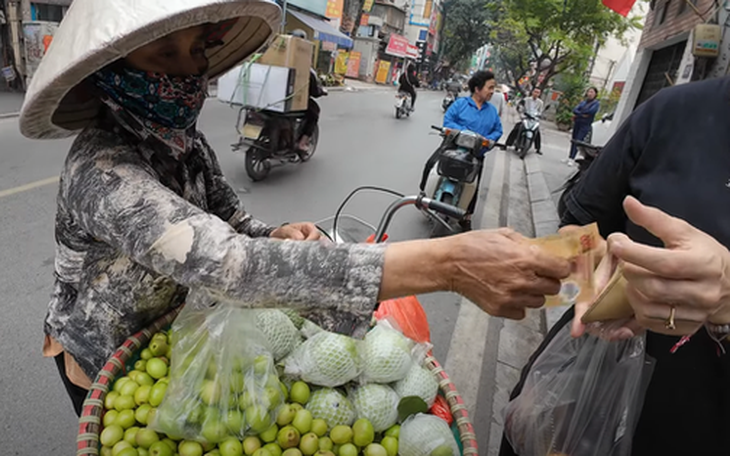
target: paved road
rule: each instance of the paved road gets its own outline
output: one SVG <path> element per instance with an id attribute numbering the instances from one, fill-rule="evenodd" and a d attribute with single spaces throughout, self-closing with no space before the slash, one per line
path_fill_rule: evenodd
<path id="1" fill-rule="evenodd" d="M 41 357 L 42 325 L 52 281 L 54 255 L 53 232 L 56 186 L 53 179 L 58 173 L 71 140 L 47 142 L 26 140 L 17 132 L 17 120 L 0 120 L 0 214 L 0 313 L 0 361 L 3 367 L 0 371 L 0 441 L 7 455 L 73 454 L 77 422 L 52 361 Z M 438 144 L 438 137 L 429 134 L 429 125 L 441 123 L 441 93 L 420 92 L 416 113 L 409 119 L 397 121 L 393 118 L 392 91 L 383 88 L 367 91 L 335 93 L 322 101 L 321 140 L 316 156 L 306 165 L 276 169 L 265 182 L 253 184 L 245 174 L 242 155 L 231 152 L 230 144 L 236 140 L 234 131 L 235 111 L 213 99 L 208 102 L 201 119 L 201 127 L 216 151 L 227 178 L 252 214 L 271 223 L 301 220 L 319 220 L 332 214 L 347 192 L 360 185 L 382 185 L 408 194 L 416 191 L 423 163 Z M 482 449 L 486 447 L 488 437 L 481 432 L 493 418 L 492 402 L 497 355 L 493 332 L 487 334 L 487 326 L 500 331 L 499 318 L 491 321 L 471 319 L 472 309 L 457 296 L 441 293 L 422 297 L 431 325 L 435 356 L 453 369 L 452 376 L 457 386 L 464 385 Z M 511 154 L 501 152 L 487 160 L 482 198 L 491 204 L 483 213 L 482 223 L 487 227 L 509 224 L 528 234 L 531 226 L 522 163 Z M 398 214 L 390 231 L 391 241 L 427 237 L 429 228 L 423 217 L 413 209 Z M 367 193 L 353 201 L 348 212 L 376 222 L 390 199 Z M 458 318 L 463 330 L 453 333 Z M 547 135 L 546 143 L 560 140 Z"/>

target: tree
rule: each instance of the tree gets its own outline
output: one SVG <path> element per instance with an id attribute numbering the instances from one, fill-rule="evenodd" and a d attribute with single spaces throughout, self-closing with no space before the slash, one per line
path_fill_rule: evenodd
<path id="1" fill-rule="evenodd" d="M 355 36 L 361 20 L 365 0 L 344 0 L 342 18 L 340 28 L 341 31 L 347 35 Z"/>
<path id="2" fill-rule="evenodd" d="M 489 25 L 490 11 L 485 5 L 484 0 L 450 0 L 444 3 L 443 53 L 452 66 L 461 66 L 470 59 L 476 50 L 488 42 L 490 31 Z"/>
<path id="3" fill-rule="evenodd" d="M 553 77 L 564 72 L 585 72 L 597 48 L 604 44 L 609 37 L 620 37 L 631 27 L 641 28 L 639 18 L 624 18 L 605 7 L 600 0 L 504 0 L 491 4 L 490 21 L 488 25 L 491 30 L 490 41 L 495 47 L 495 64 L 499 69 L 499 73 L 516 89 L 523 93 L 530 87 L 544 88 Z M 530 84 L 519 84 L 522 78 L 528 78 Z"/>

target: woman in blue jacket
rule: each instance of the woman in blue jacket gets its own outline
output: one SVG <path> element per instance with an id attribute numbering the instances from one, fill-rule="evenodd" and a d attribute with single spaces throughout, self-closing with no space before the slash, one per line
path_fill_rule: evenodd
<path id="1" fill-rule="evenodd" d="M 584 141 L 591 131 L 594 120 L 597 113 L 600 108 L 600 103 L 597 99 L 598 92 L 596 88 L 592 87 L 587 90 L 585 99 L 573 110 L 574 116 L 574 124 L 572 138 L 573 140 Z M 563 161 L 573 167 L 575 158 L 577 154 L 577 145 L 571 144 L 570 154 L 568 159 Z"/>

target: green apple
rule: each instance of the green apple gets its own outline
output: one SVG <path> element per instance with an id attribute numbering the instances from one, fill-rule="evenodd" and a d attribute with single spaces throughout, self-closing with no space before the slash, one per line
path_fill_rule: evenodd
<path id="1" fill-rule="evenodd" d="M 100 456 L 112 456 L 112 448 L 107 446 L 102 446 L 100 452 Z"/>
<path id="2" fill-rule="evenodd" d="M 197 442 L 193 441 L 184 441 L 180 443 L 178 450 L 179 456 L 203 456 L 203 448 L 201 444 Z"/>
<path id="3" fill-rule="evenodd" d="M 252 405 L 245 410 L 245 415 L 247 423 L 252 431 L 258 434 L 267 430 L 271 425 L 272 421 L 267 409 L 256 405 Z"/>
<path id="4" fill-rule="evenodd" d="M 190 411 L 186 419 L 188 423 L 195 424 L 201 423 L 204 420 L 207 408 L 203 404 L 199 404 Z"/>
<path id="5" fill-rule="evenodd" d="M 168 386 L 166 383 L 157 383 L 151 388 L 148 399 L 150 405 L 154 407 L 159 406 L 162 402 Z"/>
<path id="6" fill-rule="evenodd" d="M 235 435 L 242 434 L 244 427 L 245 422 L 243 413 L 238 410 L 228 410 L 226 417 L 226 424 L 230 432 Z"/>
<path id="7" fill-rule="evenodd" d="M 139 454 L 136 448 L 130 446 L 123 449 L 119 451 L 116 455 L 117 456 L 139 456 Z"/>
<path id="8" fill-rule="evenodd" d="M 148 428 L 142 428 L 137 432 L 136 437 L 136 442 L 137 446 L 147 449 L 149 449 L 153 443 L 158 442 L 159 438 L 158 434 L 154 431 Z"/>
<path id="9" fill-rule="evenodd" d="M 274 456 L 267 450 L 263 448 L 259 448 L 253 455 L 254 456 Z"/>
<path id="10" fill-rule="evenodd" d="M 277 440 L 280 447 L 284 450 L 298 446 L 300 441 L 300 434 L 298 430 L 292 426 L 286 426 L 279 431 Z"/>
<path id="11" fill-rule="evenodd" d="M 285 402 L 289 400 L 289 391 L 287 387 L 283 382 L 279 381 L 279 386 L 281 390 L 283 395 L 283 399 Z"/>
<path id="12" fill-rule="evenodd" d="M 313 419 L 311 427 L 311 432 L 315 433 L 319 437 L 323 437 L 327 433 L 328 427 L 326 421 L 322 419 Z"/>
<path id="13" fill-rule="evenodd" d="M 453 456 L 453 451 L 450 445 L 446 444 L 442 445 L 441 445 L 435 449 L 429 454 L 432 456 Z"/>
<path id="14" fill-rule="evenodd" d="M 252 394 L 248 391 L 244 391 L 239 397 L 239 402 L 238 404 L 240 409 L 246 409 L 254 405 L 254 400 Z"/>
<path id="15" fill-rule="evenodd" d="M 209 361 L 206 371 L 206 379 L 215 379 L 217 375 L 218 367 L 215 360 L 214 359 Z"/>
<path id="16" fill-rule="evenodd" d="M 134 413 L 136 421 L 144 425 L 148 425 L 148 414 L 152 407 L 148 404 L 141 404 L 135 411 Z"/>
<path id="17" fill-rule="evenodd" d="M 137 430 L 138 432 L 140 428 L 136 426 L 133 426 L 125 430 L 123 439 L 129 443 L 133 446 L 137 445 L 136 444 L 136 436 Z"/>
<path id="18" fill-rule="evenodd" d="M 255 358 L 254 363 L 254 371 L 256 375 L 262 376 L 268 373 L 269 367 L 272 363 L 272 361 L 270 357 L 266 355 L 260 355 Z"/>
<path id="19" fill-rule="evenodd" d="M 230 392 L 238 394 L 244 392 L 245 382 L 245 378 L 242 372 L 233 372 L 230 376 L 229 382 Z"/>
<path id="20" fill-rule="evenodd" d="M 332 441 L 329 437 L 320 437 L 319 442 L 319 450 L 322 451 L 330 451 L 333 449 L 334 445 Z"/>
<path id="21" fill-rule="evenodd" d="M 113 387 L 113 391 L 119 393 L 120 393 L 121 389 L 122 386 L 131 380 L 127 377 L 125 376 L 116 380 Z"/>
<path id="22" fill-rule="evenodd" d="M 207 441 L 212 443 L 216 443 L 220 442 L 229 435 L 228 429 L 225 424 L 216 419 L 211 420 L 207 420 L 203 425 L 201 430 L 201 434 L 203 438 Z"/>
<path id="23" fill-rule="evenodd" d="M 139 385 L 134 381 L 128 381 L 121 387 L 120 391 L 120 395 L 123 396 L 131 396 L 133 397 L 135 392 L 139 387 Z"/>
<path id="24" fill-rule="evenodd" d="M 291 423 L 296 415 L 296 411 L 288 404 L 284 404 L 280 409 L 277 418 L 277 424 L 282 427 L 287 425 Z"/>
<path id="25" fill-rule="evenodd" d="M 142 359 L 140 359 L 135 363 L 134 368 L 136 371 L 143 372 L 143 373 L 146 372 L 146 360 Z"/>
<path id="26" fill-rule="evenodd" d="M 294 402 L 298 403 L 302 405 L 306 405 L 310 397 L 311 391 L 309 386 L 305 383 L 301 381 L 296 381 L 292 386 L 290 392 L 290 399 Z"/>
<path id="27" fill-rule="evenodd" d="M 321 450 L 316 453 L 315 452 L 315 456 L 338 456 L 332 451 L 325 451 Z"/>
<path id="28" fill-rule="evenodd" d="M 218 382 L 209 380 L 205 380 L 201 388 L 200 395 L 201 400 L 204 404 L 209 405 L 213 405 L 218 403 L 221 397 L 221 388 Z"/>
<path id="29" fill-rule="evenodd" d="M 389 436 L 385 436 L 382 440 L 380 444 L 386 449 L 388 456 L 397 456 L 398 452 L 399 442 L 395 437 Z"/>
<path id="30" fill-rule="evenodd" d="M 304 456 L 311 456 L 315 454 L 319 449 L 319 437 L 315 434 L 310 432 L 302 436 L 300 441 L 299 448 Z"/>
<path id="31" fill-rule="evenodd" d="M 126 449 L 130 449 L 128 448 L 134 449 L 134 447 L 127 442 L 122 440 L 118 442 L 113 446 L 112 451 L 112 455 L 115 456 L 119 456 L 120 453 Z"/>
<path id="32" fill-rule="evenodd" d="M 274 442 L 277 438 L 279 428 L 278 428 L 277 424 L 272 424 L 267 430 L 259 434 L 260 439 L 265 443 L 269 443 Z"/>
<path id="33" fill-rule="evenodd" d="M 120 411 L 115 423 L 125 429 L 127 429 L 135 425 L 136 421 L 134 411 L 130 409 Z"/>
<path id="34" fill-rule="evenodd" d="M 343 445 L 342 445 L 339 450 L 339 456 L 358 456 L 359 452 L 357 447 L 353 444 L 351 443 L 347 443 Z"/>
<path id="35" fill-rule="evenodd" d="M 261 442 L 258 437 L 251 436 L 244 439 L 243 444 L 243 449 L 244 453 L 248 456 L 252 456 L 257 450 L 261 448 Z"/>
<path id="36" fill-rule="evenodd" d="M 153 355 L 153 356 L 157 357 L 166 355 L 169 346 L 168 346 L 166 338 L 154 340 L 150 343 L 149 348 Z"/>
<path id="37" fill-rule="evenodd" d="M 111 425 L 116 423 L 115 422 L 118 416 L 119 411 L 118 413 L 116 410 L 110 410 L 106 411 L 103 417 L 103 427 L 107 427 Z"/>
<path id="38" fill-rule="evenodd" d="M 292 448 L 288 449 L 282 453 L 282 456 L 302 456 L 303 454 L 299 449 L 295 448 Z"/>
<path id="39" fill-rule="evenodd" d="M 369 420 L 365 419 L 358 419 L 352 427 L 353 433 L 353 440 L 354 444 L 361 448 L 366 447 L 374 441 L 375 434 L 373 426 Z"/>
<path id="40" fill-rule="evenodd" d="M 353 437 L 353 430 L 349 426 L 339 425 L 333 428 L 330 433 L 330 437 L 335 444 L 342 445 L 346 444 L 351 442 Z"/>
<path id="41" fill-rule="evenodd" d="M 268 408 L 272 410 L 279 406 L 282 402 L 282 395 L 280 390 L 278 386 L 275 387 L 267 386 L 264 391 L 265 402 L 268 406 Z"/>
<path id="42" fill-rule="evenodd" d="M 292 424 L 301 434 L 305 434 L 311 431 L 312 423 L 313 420 L 311 411 L 304 409 L 297 412 L 292 422 Z"/>
<path id="43" fill-rule="evenodd" d="M 136 404 L 133 396 L 127 395 L 121 395 L 114 400 L 114 407 L 117 411 L 130 410 L 135 408 Z"/>
<path id="44" fill-rule="evenodd" d="M 173 448 L 170 447 L 165 441 L 159 441 L 152 444 L 149 449 L 149 456 L 173 456 L 174 454 Z"/>
<path id="45" fill-rule="evenodd" d="M 148 456 L 150 455 L 149 450 L 147 450 L 143 448 L 137 448 L 138 456 Z"/>
<path id="46" fill-rule="evenodd" d="M 146 372 L 141 372 L 137 374 L 136 382 L 141 386 L 151 386 L 155 384 L 155 380 L 145 371 Z"/>
<path id="47" fill-rule="evenodd" d="M 140 354 L 142 360 L 146 360 L 147 361 L 153 357 L 153 356 L 149 348 L 146 348 L 142 350 Z"/>
<path id="48" fill-rule="evenodd" d="M 152 387 L 149 385 L 143 385 L 136 389 L 134 396 L 134 401 L 138 406 L 149 402 L 149 395 Z"/>
<path id="49" fill-rule="evenodd" d="M 105 427 L 101 433 L 100 438 L 100 442 L 105 446 L 113 447 L 117 443 L 123 439 L 124 435 L 124 430 L 121 426 L 117 425 L 110 425 L 112 426 Z"/>
<path id="50" fill-rule="evenodd" d="M 289 404 L 294 411 L 295 414 L 299 411 L 304 409 L 304 407 L 300 404 L 295 402 L 290 404 Z"/>
<path id="51" fill-rule="evenodd" d="M 241 442 L 236 438 L 228 438 L 221 442 L 218 446 L 221 456 L 243 456 L 243 448 Z"/>
<path id="52" fill-rule="evenodd" d="M 178 447 L 178 443 L 171 439 L 166 437 L 166 438 L 163 439 L 162 442 L 168 445 L 173 451 L 173 453 L 177 451 Z"/>
<path id="53" fill-rule="evenodd" d="M 388 456 L 387 450 L 381 445 L 376 443 L 371 443 L 365 448 L 364 452 L 364 456 Z"/>
<path id="54" fill-rule="evenodd" d="M 168 372 L 168 367 L 166 363 L 160 358 L 152 358 L 147 361 L 146 371 L 152 378 L 156 379 L 160 379 L 166 376 Z"/>
<path id="55" fill-rule="evenodd" d="M 394 437 L 395 439 L 399 439 L 400 433 L 400 425 L 395 425 L 385 431 L 384 436 Z"/>
<path id="56" fill-rule="evenodd" d="M 281 456 L 282 454 L 282 450 L 278 444 L 276 443 L 268 443 L 262 447 L 262 450 L 266 451 L 270 456 Z"/>
<path id="57" fill-rule="evenodd" d="M 215 443 L 207 442 L 199 442 L 202 444 L 204 452 L 217 451 L 216 449 L 216 445 Z"/>
<path id="58" fill-rule="evenodd" d="M 120 395 L 119 392 L 115 391 L 110 391 L 112 392 L 107 393 L 104 404 L 106 409 L 109 410 L 114 409 L 114 405 L 116 400 Z M 116 383 L 115 386 L 116 388 Z"/>

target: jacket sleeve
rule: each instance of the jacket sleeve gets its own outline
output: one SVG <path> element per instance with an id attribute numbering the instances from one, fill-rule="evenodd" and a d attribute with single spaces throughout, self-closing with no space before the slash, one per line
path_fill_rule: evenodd
<path id="1" fill-rule="evenodd" d="M 585 106 L 584 109 L 583 113 L 585 117 L 590 117 L 595 116 L 600 108 L 600 102 L 596 101 L 591 103 L 590 103 Z"/>
<path id="2" fill-rule="evenodd" d="M 207 155 L 206 160 L 210 165 L 210 169 L 206 170 L 207 190 L 208 205 L 210 212 L 228 223 L 238 233 L 253 237 L 268 237 L 275 228 L 255 218 L 246 212 L 238 196 L 225 179 L 215 154 L 202 133 L 197 133 L 197 139 L 200 143 L 202 152 Z"/>
<path id="3" fill-rule="evenodd" d="M 497 142 L 501 138 L 503 134 L 503 129 L 501 119 L 497 116 L 491 132 L 487 135 L 487 139 Z"/>
<path id="4" fill-rule="evenodd" d="M 583 110 L 585 106 L 585 101 L 581 101 L 576 107 L 573 111 L 574 114 L 579 115 L 583 114 Z"/>
<path id="5" fill-rule="evenodd" d="M 140 264 L 189 288 L 206 290 L 212 295 L 235 303 L 243 307 L 287 307 L 300 309 L 304 315 L 323 309 L 365 317 L 371 314 L 376 303 L 383 271 L 384 247 L 369 245 L 335 245 L 316 242 L 279 241 L 266 238 L 252 238 L 238 233 L 225 221 L 196 207 L 162 185 L 151 170 L 139 163 L 138 155 L 134 151 L 117 148 L 94 153 L 85 159 L 67 163 L 61 184 L 61 191 L 78 226 L 92 237 L 117 249 Z"/>
<path id="6" fill-rule="evenodd" d="M 449 108 L 444 116 L 443 127 L 453 129 L 462 130 L 466 128 L 460 123 L 460 114 L 462 102 L 458 98 Z"/>

